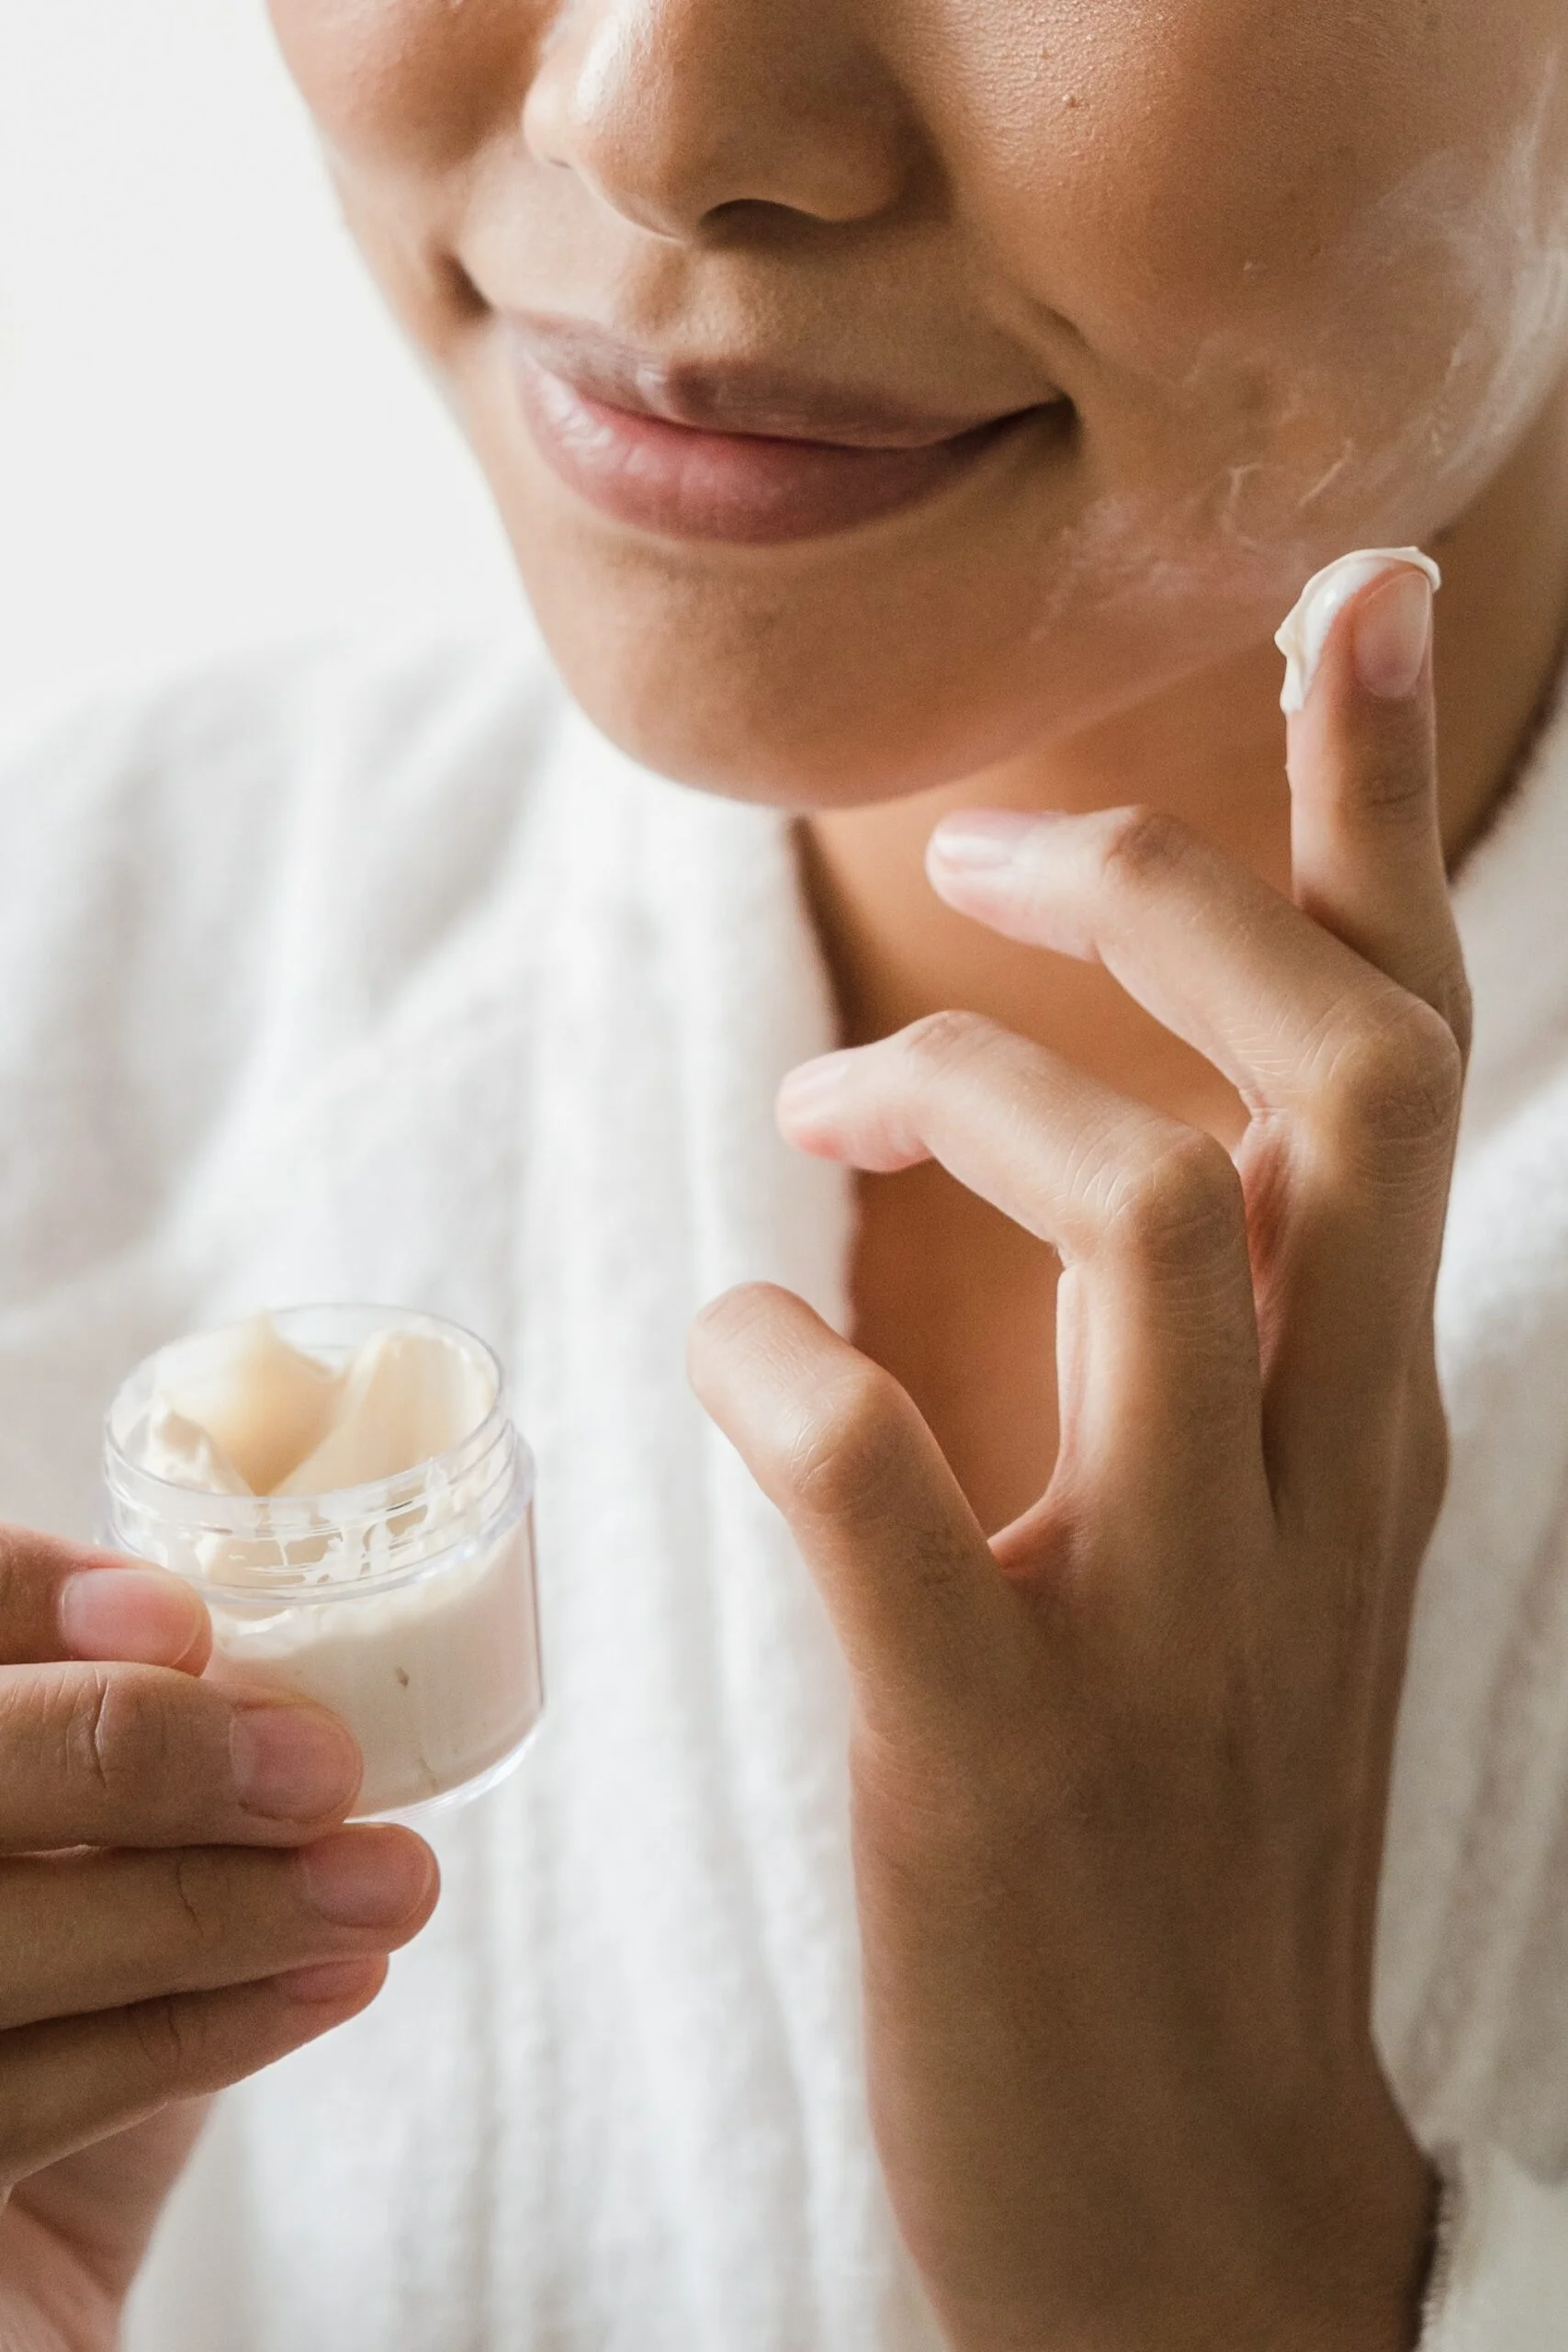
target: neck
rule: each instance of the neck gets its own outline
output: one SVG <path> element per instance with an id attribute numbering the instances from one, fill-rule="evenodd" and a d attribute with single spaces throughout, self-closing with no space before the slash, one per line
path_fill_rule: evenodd
<path id="1" fill-rule="evenodd" d="M 811 817 L 803 830 L 808 894 L 837 989 L 845 1042 L 863 1043 L 937 1010 L 957 1006 L 987 1014 L 1161 1109 L 1225 1132 L 1235 1125 L 1234 1108 L 1215 1076 L 1132 1004 L 1101 971 L 998 939 L 943 907 L 924 879 L 924 847 L 936 820 L 950 808 L 978 806 L 1075 810 L 1141 802 L 1174 812 L 1282 889 L 1289 889 L 1289 804 L 1284 776 L 1279 656 L 1267 641 L 1105 725 L 932 793 Z M 1554 681 L 1568 625 L 1568 384 L 1503 470 L 1436 545 L 1446 572 L 1437 637 L 1444 836 L 1454 865 L 1488 823 L 1527 752 Z"/>

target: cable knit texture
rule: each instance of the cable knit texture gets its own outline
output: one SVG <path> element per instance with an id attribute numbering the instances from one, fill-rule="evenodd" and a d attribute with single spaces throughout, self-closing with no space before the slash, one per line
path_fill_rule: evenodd
<path id="1" fill-rule="evenodd" d="M 704 1298 L 754 1275 L 789 1284 L 843 1329 L 852 1194 L 841 1172 L 781 1145 L 771 1100 L 784 1069 L 833 1042 L 830 1003 L 782 818 L 671 788 L 618 757 L 509 652 L 406 647 L 276 655 L 89 711 L 0 759 L 0 1512 L 72 1532 L 92 1527 L 100 1409 L 129 1363 L 180 1329 L 263 1304 L 372 1296 L 457 1316 L 502 1351 L 536 1453 L 550 1716 L 521 1774 L 439 1832 L 446 1898 L 368 2015 L 226 2099 L 175 2203 L 130 2326 L 130 2352 L 917 2352 L 935 2336 L 891 2225 L 865 2120 L 845 1810 L 845 1690 L 824 1619 L 781 1524 L 686 1394 L 682 1337 Z M 1441 1353 L 1456 1441 L 1452 1489 L 1424 1576 L 1401 1738 L 1382 1924 L 1378 2029 L 1401 2098 L 1462 2183 L 1425 2352 L 1547 2352 L 1568 2339 L 1568 732 L 1558 727 L 1460 892 L 1479 1012 L 1476 1064 L 1440 1296 Z"/>

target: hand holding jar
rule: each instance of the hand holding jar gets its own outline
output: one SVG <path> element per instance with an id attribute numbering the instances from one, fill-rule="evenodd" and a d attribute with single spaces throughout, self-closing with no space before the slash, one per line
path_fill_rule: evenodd
<path id="1" fill-rule="evenodd" d="M 118 2339 L 119 2310 L 162 2204 L 200 2123 L 198 2101 L 347 2019 L 376 1996 L 390 1952 L 423 1927 L 436 1902 L 437 1869 L 428 1848 L 403 1827 L 342 1826 L 360 1787 L 362 1762 L 351 1735 L 323 1709 L 288 1698 L 231 1695 L 207 1677 L 212 1626 L 199 1596 L 178 1577 L 13 1530 L 0 1533 L 0 2340 L 109 2348 Z"/>
<path id="2" fill-rule="evenodd" d="M 110 1410 L 106 1458 L 109 1533 L 143 1566 L 16 1532 L 0 1535 L 0 2339 L 108 2346 L 154 2219 L 199 2127 L 200 2099 L 350 2018 L 380 1989 L 389 1952 L 419 1931 L 437 1898 L 434 1856 L 403 1826 L 342 1826 L 347 1815 L 425 1813 L 472 1796 L 513 1765 L 542 1706 L 533 1580 L 530 1458 L 507 1413 L 499 1367 L 477 1340 L 429 1317 L 337 1306 L 261 1318 L 172 1344 L 130 1375 Z"/>

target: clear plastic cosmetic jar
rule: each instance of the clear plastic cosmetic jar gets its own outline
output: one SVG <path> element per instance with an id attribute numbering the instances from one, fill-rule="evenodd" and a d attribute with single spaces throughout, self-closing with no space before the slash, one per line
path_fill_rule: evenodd
<path id="1" fill-rule="evenodd" d="M 346 1376 L 366 1343 L 404 1334 L 448 1351 L 474 1426 L 437 1453 L 386 1477 L 329 1492 L 207 1492 L 149 1469 L 157 1400 L 200 1385 L 249 1326 L 195 1334 L 151 1356 L 124 1382 L 107 1414 L 105 1451 L 106 1537 L 113 1548 L 178 1573 L 198 1589 L 213 1621 L 215 1679 L 252 1689 L 266 1685 L 320 1703 L 340 1716 L 357 1740 L 366 1764 L 355 1818 L 421 1818 L 475 1798 L 510 1772 L 544 1707 L 532 1522 L 534 1459 L 511 1418 L 500 1364 L 482 1342 L 455 1325 L 400 1309 L 328 1305 L 286 1310 L 268 1318 L 276 1338 L 312 1359 L 323 1376 Z"/>

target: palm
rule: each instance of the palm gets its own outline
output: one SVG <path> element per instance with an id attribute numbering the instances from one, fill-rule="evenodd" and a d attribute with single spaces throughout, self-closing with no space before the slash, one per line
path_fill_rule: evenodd
<path id="1" fill-rule="evenodd" d="M 143 2122 L 49 2166 L 19 2185 L 0 2214 L 0 2341 L 8 2352 L 109 2352 L 118 2341 L 122 2302 L 145 2251 L 156 2219 L 202 2125 L 204 2101 L 167 2107 Z"/>

